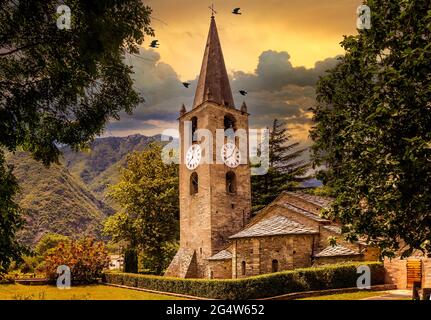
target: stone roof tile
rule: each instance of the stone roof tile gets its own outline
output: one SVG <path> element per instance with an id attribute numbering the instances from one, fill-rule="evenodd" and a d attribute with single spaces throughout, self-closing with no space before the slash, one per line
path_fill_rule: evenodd
<path id="1" fill-rule="evenodd" d="M 337 226 L 333 225 L 329 225 L 327 226 L 323 226 L 323 228 L 329 231 L 333 232 L 337 234 L 341 234 L 342 232 L 341 233 L 341 228 Z"/>
<path id="2" fill-rule="evenodd" d="M 318 258 L 324 257 L 328 257 L 347 256 L 351 256 L 360 255 L 360 253 L 354 251 L 348 248 L 338 245 L 334 246 L 329 246 L 319 253 L 314 256 Z"/>
<path id="3" fill-rule="evenodd" d="M 322 207 L 323 208 L 329 208 L 334 199 L 329 197 L 316 196 L 307 194 L 306 193 L 292 192 L 287 192 L 287 194 L 294 196 L 318 206 Z"/>
<path id="4" fill-rule="evenodd" d="M 275 215 L 267 218 L 265 218 L 253 225 L 247 227 L 238 233 L 230 237 L 230 239 L 245 238 L 257 237 L 270 236 L 285 235 L 304 234 L 317 234 L 318 231 L 293 221 L 284 216 L 279 215 Z"/>
<path id="5" fill-rule="evenodd" d="M 207 259 L 210 260 L 228 260 L 232 259 L 232 253 L 227 250 L 223 250 L 221 251 L 209 258 Z"/>
<path id="6" fill-rule="evenodd" d="M 322 218 L 319 216 L 315 214 L 301 208 L 295 206 L 288 203 L 286 203 L 282 206 L 288 209 L 301 214 L 313 220 L 320 222 L 329 222 L 329 220 Z"/>

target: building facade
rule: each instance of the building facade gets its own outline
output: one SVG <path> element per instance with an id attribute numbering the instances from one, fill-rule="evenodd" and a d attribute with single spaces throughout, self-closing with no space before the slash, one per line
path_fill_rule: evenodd
<path id="1" fill-rule="evenodd" d="M 180 184 L 180 248 L 170 265 L 165 275 L 170 277 L 191 278 L 212 278 L 216 279 L 239 278 L 333 262 L 375 259 L 377 254 L 361 243 L 353 244 L 341 242 L 336 248 L 328 246 L 328 238 L 340 236 L 340 228 L 319 216 L 321 211 L 331 200 L 292 193 L 283 193 L 270 205 L 261 211 L 255 218 L 251 219 L 251 173 L 247 146 L 245 154 L 240 155 L 247 160 L 233 165 L 224 159 L 220 161 L 222 150 L 227 144 L 228 140 L 224 137 L 226 144 L 222 146 L 216 144 L 216 139 L 203 148 L 208 132 L 215 138 L 218 130 L 243 131 L 248 138 L 249 116 L 245 102 L 238 110 L 235 106 L 214 17 L 212 17 L 209 34 L 193 106 L 189 112 L 183 105 L 179 120 L 181 145 Z M 234 143 L 239 150 L 239 142 L 234 139 Z"/>

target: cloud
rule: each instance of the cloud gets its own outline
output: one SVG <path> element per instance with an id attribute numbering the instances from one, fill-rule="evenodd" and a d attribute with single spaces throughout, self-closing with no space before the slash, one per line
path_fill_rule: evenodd
<path id="1" fill-rule="evenodd" d="M 337 62 L 337 58 L 330 58 L 315 63 L 314 68 L 294 67 L 290 61 L 290 56 L 288 52 L 279 52 L 270 50 L 264 52 L 260 55 L 258 65 L 253 73 L 247 73 L 240 71 L 233 72 L 231 76 L 231 84 L 237 108 L 245 101 L 251 114 L 250 121 L 251 128 L 261 128 L 269 126 L 275 118 L 286 121 L 296 138 L 302 141 L 308 139 L 308 130 L 311 125 L 311 114 L 309 110 L 315 103 L 315 85 L 319 77 L 327 70 L 335 66 Z M 123 114 L 120 121 L 112 122 L 108 127 L 107 134 L 118 135 L 126 135 L 130 133 L 153 134 L 159 134 L 166 128 L 177 128 L 177 123 L 180 107 L 184 103 L 189 111 L 192 105 L 197 83 L 197 78 L 189 81 L 191 85 L 189 89 L 184 88 L 179 76 L 171 66 L 161 61 L 158 53 L 153 50 L 142 49 L 139 56 L 127 56 L 126 62 L 133 66 L 135 86 L 136 90 L 145 98 L 146 102 L 138 106 L 132 116 Z M 245 97 L 239 94 L 239 90 L 246 90 L 249 94 Z"/>
<path id="2" fill-rule="evenodd" d="M 290 61 L 290 56 L 286 51 L 280 52 L 270 50 L 262 53 L 259 58 L 259 63 L 256 70 L 253 74 L 249 74 L 239 71 L 233 74 L 235 81 L 246 87 L 251 91 L 267 90 L 268 91 L 277 91 L 288 85 L 309 86 L 314 86 L 319 78 L 325 71 L 334 67 L 337 63 L 337 58 L 329 58 L 323 61 L 320 61 L 315 64 L 314 68 L 308 69 L 304 67 L 294 67 Z"/>
<path id="3" fill-rule="evenodd" d="M 245 99 L 251 114 L 251 125 L 255 127 L 268 126 L 275 118 L 286 121 L 291 129 L 296 125 L 300 125 L 303 129 L 311 127 L 311 114 L 309 110 L 315 104 L 315 85 L 319 78 L 328 70 L 334 67 L 338 62 L 338 57 L 328 58 L 323 61 L 316 62 L 314 68 L 294 67 L 290 61 L 290 57 L 289 53 L 284 51 L 280 52 L 271 50 L 263 52 L 260 56 L 258 65 L 254 73 L 245 73 L 241 71 L 233 72 L 232 86 L 235 93 L 242 89 L 249 93 Z M 308 137 L 308 131 L 307 133 L 298 135 L 300 140 L 304 140 L 304 137 Z M 237 94 L 235 96 L 237 103 L 242 97 Z M 299 130 L 294 130 L 297 134 Z"/>

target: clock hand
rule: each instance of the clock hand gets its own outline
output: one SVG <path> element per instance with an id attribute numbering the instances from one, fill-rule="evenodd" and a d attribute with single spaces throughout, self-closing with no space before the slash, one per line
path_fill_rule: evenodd
<path id="1" fill-rule="evenodd" d="M 231 154 L 229 154 L 231 155 L 227 157 L 227 159 L 231 158 L 235 152 L 236 151 L 235 148 L 234 148 Z"/>

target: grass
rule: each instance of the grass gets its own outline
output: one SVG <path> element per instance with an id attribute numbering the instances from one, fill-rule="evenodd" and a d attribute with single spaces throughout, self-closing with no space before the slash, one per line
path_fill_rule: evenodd
<path id="1" fill-rule="evenodd" d="M 111 287 L 102 285 L 83 286 L 73 287 L 68 290 L 61 290 L 54 286 L 27 286 L 16 284 L 11 285 L 0 285 L 0 300 L 177 300 L 180 298 L 156 294 L 120 288 Z"/>
<path id="2" fill-rule="evenodd" d="M 387 292 L 383 291 L 358 291 L 360 292 L 346 293 L 329 295 L 313 297 L 303 298 L 305 299 L 298 299 L 301 300 L 359 300 L 372 297 L 381 296 L 387 294 Z"/>

